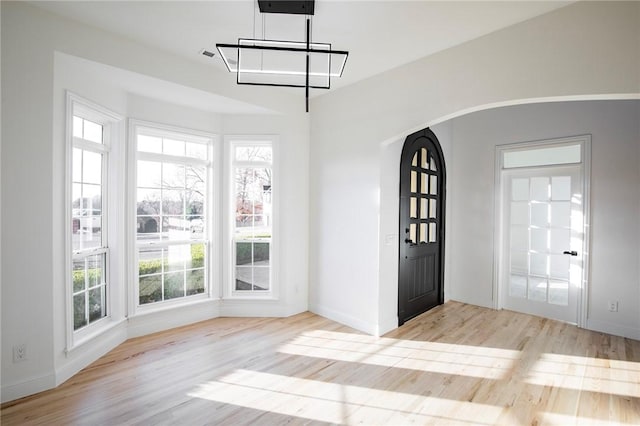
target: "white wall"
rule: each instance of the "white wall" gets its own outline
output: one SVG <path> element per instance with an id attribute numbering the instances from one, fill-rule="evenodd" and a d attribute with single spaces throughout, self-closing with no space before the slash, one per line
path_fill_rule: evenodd
<path id="1" fill-rule="evenodd" d="M 309 121 L 301 110 L 301 98 L 269 89 L 238 87 L 228 75 L 213 69 L 53 15 L 23 3 L 2 2 L 2 122 L 2 245 L 5 249 L 2 258 L 2 400 L 6 401 L 55 386 L 126 338 L 220 315 L 289 315 L 307 310 L 308 178 Z M 225 132 L 248 134 L 280 134 L 279 169 L 282 188 L 282 224 L 281 234 L 280 261 L 283 266 L 280 277 L 281 298 L 270 303 L 214 301 L 185 308 L 130 318 L 101 337 L 66 354 L 64 303 L 65 297 L 64 217 L 65 93 L 67 89 L 124 116 L 216 133 L 222 137 Z M 27 343 L 29 359 L 20 363 L 12 363 L 12 346 Z M 127 275 L 122 275 L 120 297 L 125 297 Z"/>
<path id="2" fill-rule="evenodd" d="M 467 110 L 490 104 L 548 97 L 597 96 L 617 98 L 621 94 L 640 95 L 640 4 L 635 2 L 580 2 L 508 28 L 316 98 L 312 101 L 310 189 L 311 198 L 310 265 L 310 306 L 313 311 L 370 333 L 387 331 L 391 320 L 380 308 L 380 296 L 392 293 L 382 289 L 394 284 L 386 281 L 395 274 L 387 270 L 381 282 L 380 253 L 388 250 L 380 243 L 396 224 L 379 224 L 381 212 L 381 180 L 387 178 L 381 171 L 380 159 L 388 145 L 415 131 Z M 482 304 L 480 296 L 468 300 Z M 455 225 L 449 235 L 456 235 Z M 451 158 L 444 158 L 451 167 Z"/>
<path id="3" fill-rule="evenodd" d="M 455 178 L 451 188 L 453 233 L 448 240 L 453 249 L 449 295 L 452 299 L 488 307 L 495 306 L 492 292 L 494 249 L 494 161 L 496 145 L 588 134 L 592 135 L 590 253 L 589 294 L 587 328 L 640 339 L 640 241 L 637 236 L 640 229 L 640 198 L 638 187 L 640 180 L 640 165 L 637 160 L 640 153 L 640 101 L 585 101 L 577 102 L 536 104 L 501 108 L 475 113 L 452 120 L 454 159 L 452 173 Z M 619 300 L 619 311 L 615 313 L 607 311 L 608 300 Z"/>

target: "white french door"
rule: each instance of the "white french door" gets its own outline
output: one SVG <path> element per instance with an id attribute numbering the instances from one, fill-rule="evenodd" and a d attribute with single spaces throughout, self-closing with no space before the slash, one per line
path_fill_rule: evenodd
<path id="1" fill-rule="evenodd" d="M 572 323 L 578 323 L 578 307 L 583 279 L 584 255 L 584 215 L 585 209 L 582 184 L 582 165 L 564 165 L 508 169 L 502 171 L 503 241 L 501 268 L 501 295 L 503 308 Z"/>

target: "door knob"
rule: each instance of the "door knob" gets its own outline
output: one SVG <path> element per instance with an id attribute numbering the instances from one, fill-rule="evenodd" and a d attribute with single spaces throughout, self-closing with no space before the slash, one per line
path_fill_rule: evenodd
<path id="1" fill-rule="evenodd" d="M 408 238 L 407 238 L 403 241 L 405 241 L 405 243 L 410 244 L 414 242 L 410 239 Z"/>
<path id="2" fill-rule="evenodd" d="M 576 256 L 578 255 L 577 251 L 564 251 L 563 254 L 571 255 L 572 256 Z"/>

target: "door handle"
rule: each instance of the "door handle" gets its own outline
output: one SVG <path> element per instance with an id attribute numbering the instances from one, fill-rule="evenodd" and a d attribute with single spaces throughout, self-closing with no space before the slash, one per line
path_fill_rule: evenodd
<path id="1" fill-rule="evenodd" d="M 408 244 L 414 243 L 413 242 L 411 239 L 407 238 L 403 241 Z"/>
<path id="2" fill-rule="evenodd" d="M 577 251 L 564 251 L 563 254 L 571 255 L 572 256 L 576 256 L 578 255 Z"/>

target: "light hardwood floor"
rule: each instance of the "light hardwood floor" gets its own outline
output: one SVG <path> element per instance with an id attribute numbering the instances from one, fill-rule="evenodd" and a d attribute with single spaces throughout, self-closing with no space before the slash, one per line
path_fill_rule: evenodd
<path id="1" fill-rule="evenodd" d="M 552 424 L 640 424 L 640 342 L 584 330 L 554 321 L 506 311 L 495 311 L 449 301 L 381 338 L 365 335 L 308 312 L 285 319 L 219 318 L 125 342 L 56 389 L 2 405 L 1 425 L 27 424 L 158 425 L 324 423 L 349 424 L 496 424 L 519 425 Z"/>

